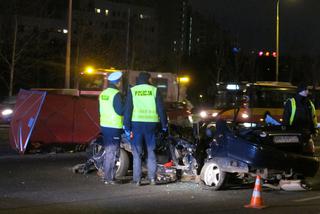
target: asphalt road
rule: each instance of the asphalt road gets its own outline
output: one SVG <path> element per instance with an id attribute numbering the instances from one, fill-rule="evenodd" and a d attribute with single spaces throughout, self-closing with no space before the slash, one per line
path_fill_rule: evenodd
<path id="1" fill-rule="evenodd" d="M 76 164 L 84 162 L 86 158 L 84 153 L 44 154 L 38 154 L 21 156 L 10 153 L 4 153 L 6 147 L 2 140 L 0 150 L 0 186 L 0 213 L 109 213 L 186 213 L 256 213 L 258 210 L 247 209 L 242 206 L 249 203 L 252 193 L 252 187 L 236 187 L 223 191 L 214 191 L 203 188 L 194 182 L 179 182 L 170 184 L 154 186 L 146 185 L 138 187 L 129 183 L 130 177 L 123 178 L 123 184 L 111 186 L 103 184 L 95 172 L 87 175 L 73 174 L 72 167 Z M 314 179 L 310 180 L 314 185 L 313 191 L 289 192 L 263 189 L 262 196 L 267 208 L 258 211 L 262 213 L 320 213 L 320 172 Z"/>

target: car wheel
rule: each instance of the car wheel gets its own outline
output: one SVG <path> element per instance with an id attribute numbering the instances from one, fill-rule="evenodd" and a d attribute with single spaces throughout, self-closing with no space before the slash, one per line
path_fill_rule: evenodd
<path id="1" fill-rule="evenodd" d="M 97 170 L 101 170 L 103 173 L 104 167 L 103 168 L 104 160 L 104 152 L 103 141 L 102 136 L 100 136 L 95 139 L 91 141 L 91 142 L 87 148 L 86 152 L 89 159 L 93 159 L 94 160 L 94 164 Z M 116 176 L 117 178 L 122 177 L 126 175 L 128 171 L 130 163 L 130 160 L 128 154 L 125 150 L 121 148 L 120 151 L 119 158 L 116 162 Z"/>
<path id="2" fill-rule="evenodd" d="M 124 176 L 127 175 L 128 170 L 130 162 L 128 154 L 124 149 L 120 149 L 120 154 L 119 159 L 116 163 L 117 170 L 116 171 L 116 178 L 119 178 Z"/>
<path id="3" fill-rule="evenodd" d="M 204 184 L 211 187 L 215 190 L 219 190 L 223 188 L 225 183 L 226 183 L 227 177 L 227 173 L 223 171 L 221 171 L 221 169 L 218 164 L 214 161 L 210 161 L 210 162 L 205 163 L 201 171 L 200 177 Z"/>
<path id="4" fill-rule="evenodd" d="M 86 154 L 88 158 L 90 158 L 97 155 L 104 149 L 103 146 L 103 139 L 102 135 L 100 135 L 96 138 L 92 140 L 91 140 L 86 149 Z"/>

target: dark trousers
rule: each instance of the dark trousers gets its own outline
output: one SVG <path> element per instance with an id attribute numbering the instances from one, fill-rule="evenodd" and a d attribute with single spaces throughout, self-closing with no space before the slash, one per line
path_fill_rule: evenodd
<path id="1" fill-rule="evenodd" d="M 131 144 L 133 155 L 133 181 L 137 182 L 141 180 L 141 173 L 142 175 L 141 164 L 142 154 L 144 143 L 147 148 L 147 160 L 148 174 L 148 178 L 149 180 L 157 178 L 156 177 L 156 169 L 157 167 L 155 151 L 156 147 L 156 138 L 155 140 L 156 126 L 152 123 L 133 123 L 132 127 L 133 137 Z"/>
<path id="2" fill-rule="evenodd" d="M 102 127 L 101 128 L 103 135 L 105 152 L 104 165 L 104 180 L 107 181 L 111 181 L 115 179 L 116 171 L 116 162 L 120 152 L 120 145 L 122 129 L 119 129 Z"/>

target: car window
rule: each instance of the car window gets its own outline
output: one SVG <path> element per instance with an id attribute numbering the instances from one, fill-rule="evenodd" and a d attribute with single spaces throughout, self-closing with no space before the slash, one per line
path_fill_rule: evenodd
<path id="1" fill-rule="evenodd" d="M 251 89 L 249 93 L 250 101 L 250 107 L 255 108 L 283 108 L 284 104 L 287 100 L 295 95 L 295 90 L 293 89 L 278 88 L 270 87 L 257 87 L 252 90 Z"/>

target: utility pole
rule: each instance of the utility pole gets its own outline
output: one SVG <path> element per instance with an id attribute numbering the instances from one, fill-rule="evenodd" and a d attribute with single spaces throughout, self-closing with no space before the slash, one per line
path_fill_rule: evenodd
<path id="1" fill-rule="evenodd" d="M 279 26 L 280 18 L 279 14 L 280 6 L 279 8 L 280 4 L 280 0 L 276 0 L 276 81 L 278 81 L 279 73 L 279 55 L 280 57 L 279 48 Z"/>
<path id="2" fill-rule="evenodd" d="M 65 77 L 65 88 L 70 88 L 70 62 L 71 48 L 71 44 L 72 26 L 72 0 L 69 0 L 68 17 L 68 24 L 67 41 L 66 56 L 66 60 Z"/>
<path id="3" fill-rule="evenodd" d="M 129 45 L 130 41 L 130 24 L 131 10 L 132 9 L 128 8 L 127 26 L 126 44 L 126 53 L 125 60 L 127 72 L 129 71 L 129 47 L 130 43 Z"/>
<path id="4" fill-rule="evenodd" d="M 15 24 L 14 29 L 14 34 L 12 50 L 12 54 L 10 70 L 10 77 L 9 92 L 9 96 L 12 96 L 13 94 L 13 84 L 15 68 L 16 54 L 16 49 L 17 35 L 17 31 L 18 25 L 17 16 L 15 13 L 14 20 Z"/>

